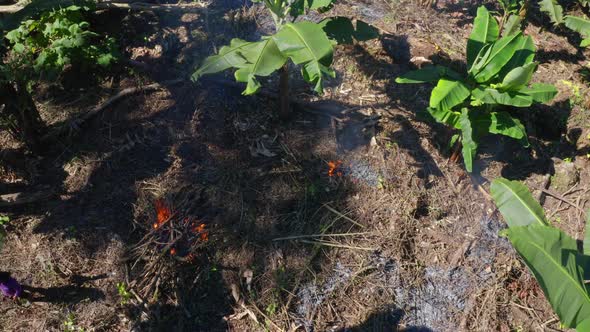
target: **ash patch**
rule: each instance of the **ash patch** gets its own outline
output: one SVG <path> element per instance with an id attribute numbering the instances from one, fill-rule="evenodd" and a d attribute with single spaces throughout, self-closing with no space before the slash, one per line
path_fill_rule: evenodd
<path id="1" fill-rule="evenodd" d="M 358 9 L 357 12 L 362 18 L 370 23 L 374 23 L 376 21 L 383 19 L 387 13 L 389 13 L 391 9 L 386 8 L 383 3 L 378 4 L 372 1 L 365 3 L 363 1 L 354 2 Z"/>
<path id="2" fill-rule="evenodd" d="M 410 283 L 404 279 L 399 263 L 378 253 L 373 253 L 371 257 L 372 264 L 377 267 L 374 275 L 380 283 L 392 289 L 395 296 L 395 305 L 388 314 L 393 315 L 401 309 L 404 313 L 400 319 L 410 331 L 456 331 L 458 327 L 458 317 L 472 309 L 470 299 L 478 290 L 486 287 L 492 283 L 496 276 L 493 266 L 498 255 L 511 250 L 510 242 L 498 234 L 505 226 L 494 218 L 481 218 L 480 223 L 480 230 L 470 247 L 465 254 L 465 263 L 458 267 L 448 266 L 429 266 L 425 268 L 419 286 L 415 286 L 415 281 Z"/>
<path id="3" fill-rule="evenodd" d="M 500 236 L 499 232 L 507 227 L 497 219 L 489 218 L 482 218 L 480 221 L 480 234 L 472 246 L 468 253 L 468 258 L 473 268 L 473 272 L 477 277 L 480 282 L 487 281 L 496 276 L 492 268 L 496 257 L 502 252 L 510 252 L 512 249 L 508 240 Z"/>
<path id="4" fill-rule="evenodd" d="M 310 283 L 301 288 L 297 295 L 299 299 L 299 303 L 296 311 L 301 323 L 305 328 L 306 331 L 313 331 L 313 317 L 319 306 L 340 286 L 346 284 L 351 277 L 353 271 L 349 268 L 343 267 L 339 261 L 334 268 L 332 275 L 321 285 Z"/>
<path id="5" fill-rule="evenodd" d="M 466 308 L 467 298 L 471 294 L 475 281 L 471 279 L 464 269 L 460 268 L 448 269 L 437 267 L 426 267 L 424 277 L 424 284 L 420 287 L 413 287 L 408 289 L 400 288 L 395 289 L 397 300 L 401 307 L 405 308 L 406 315 L 404 321 L 407 325 L 428 328 L 438 331 L 455 331 L 456 327 L 453 322 L 455 317 Z"/>
<path id="6" fill-rule="evenodd" d="M 348 161 L 344 168 L 345 174 L 349 176 L 353 181 L 362 183 L 368 186 L 373 187 L 378 187 L 379 185 L 385 178 L 380 171 L 373 169 L 375 168 L 365 161 L 353 159 L 353 160 Z"/>

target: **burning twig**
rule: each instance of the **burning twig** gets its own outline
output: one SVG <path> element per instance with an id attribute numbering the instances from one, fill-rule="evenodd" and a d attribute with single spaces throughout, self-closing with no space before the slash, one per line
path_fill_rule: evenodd
<path id="1" fill-rule="evenodd" d="M 165 200 L 160 198 L 154 201 L 154 214 L 149 218 L 147 223 L 143 222 L 139 225 L 148 231 L 141 240 L 131 251 L 132 256 L 135 261 L 132 265 L 132 269 L 141 265 L 140 277 L 137 284 L 137 289 L 141 290 L 140 294 L 146 298 L 150 298 L 153 291 L 158 288 L 158 284 L 164 280 L 162 274 L 166 265 L 173 261 L 193 263 L 197 256 L 198 252 L 209 239 L 209 233 L 207 229 L 207 225 L 196 218 L 183 212 L 190 209 L 183 204 L 186 200 L 182 201 L 175 209 Z M 174 260 L 166 260 L 165 257 L 170 257 Z"/>
<path id="2" fill-rule="evenodd" d="M 329 177 L 334 177 L 335 175 L 338 177 L 342 177 L 343 175 L 342 168 L 341 170 L 342 162 L 341 160 L 336 160 L 338 161 L 330 161 L 327 163 L 329 167 L 328 174 Z"/>

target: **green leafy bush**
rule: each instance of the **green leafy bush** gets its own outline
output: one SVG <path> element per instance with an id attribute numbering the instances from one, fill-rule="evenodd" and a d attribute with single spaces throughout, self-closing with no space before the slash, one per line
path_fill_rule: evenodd
<path id="1" fill-rule="evenodd" d="M 41 76 L 52 80 L 69 64 L 85 67 L 100 66 L 108 66 L 116 60 L 117 53 L 114 38 L 102 38 L 96 33 L 89 30 L 90 25 L 84 18 L 84 12 L 91 8 L 73 5 L 43 13 L 38 20 L 27 20 L 21 23 L 19 27 L 7 33 L 5 37 L 9 42 L 9 60 L 7 64 L 7 76 L 20 80 L 28 80 L 37 79 Z"/>
<path id="2" fill-rule="evenodd" d="M 440 66 L 430 66 L 404 74 L 395 79 L 397 83 L 419 83 L 438 82 L 431 94 L 428 111 L 437 122 L 444 123 L 457 129 L 462 133 L 452 138 L 462 143 L 462 153 L 466 169 L 471 172 L 480 138 L 488 134 L 499 134 L 519 140 L 523 145 L 528 146 L 527 134 L 522 123 L 509 112 L 511 106 L 525 108 L 536 102 L 544 103 L 553 99 L 557 92 L 554 86 L 546 84 L 529 84 L 538 62 L 534 62 L 535 48 L 532 38 L 519 32 L 499 38 L 500 28 L 495 18 L 482 6 L 478 10 L 473 29 L 467 43 L 467 73 L 460 74 L 446 67 Z"/>
<path id="3" fill-rule="evenodd" d="M 77 1 L 89 5 L 72 5 L 61 8 L 67 1 L 55 0 L 57 1 L 34 1 L 16 13 L 9 15 L 0 27 L 13 29 L 7 32 L 0 30 L 0 56 L 2 60 L 0 64 L 0 129 L 8 130 L 15 138 L 24 142 L 34 152 L 42 152 L 40 138 L 43 134 L 45 127 L 37 110 L 30 93 L 35 83 L 42 81 L 54 81 L 67 65 L 71 65 L 78 71 L 94 70 L 98 67 L 108 66 L 116 60 L 117 56 L 114 39 L 100 36 L 90 30 L 89 24 L 84 18 L 85 13 L 93 7 L 92 2 Z M 4 41 L 8 42 L 4 48 Z"/>
<path id="4" fill-rule="evenodd" d="M 498 208 L 509 226 L 502 234 L 507 237 L 533 274 L 539 283 L 547 299 L 565 327 L 576 328 L 579 332 L 590 331 L 590 291 L 585 282 L 590 276 L 590 214 L 588 217 L 583 245 L 583 251 L 579 251 L 577 241 L 558 229 L 549 225 L 542 208 L 524 185 L 518 182 L 501 178 L 493 181 L 491 188 L 491 194 Z"/>
<path id="5" fill-rule="evenodd" d="M 320 94 L 323 90 L 323 85 L 325 77 L 334 77 L 335 73 L 331 67 L 333 58 L 333 45 L 337 43 L 352 43 L 354 39 L 359 40 L 367 40 L 378 36 L 376 29 L 361 21 L 357 21 L 356 28 L 350 19 L 343 17 L 328 18 L 319 23 L 304 21 L 295 22 L 297 18 L 308 10 L 326 10 L 331 6 L 334 0 L 259 0 L 253 2 L 263 2 L 275 22 L 276 33 L 270 36 L 264 36 L 258 41 L 251 42 L 238 39 L 233 39 L 229 45 L 221 48 L 218 54 L 207 58 L 195 72 L 192 78 L 196 81 L 204 75 L 212 74 L 229 69 L 235 69 L 235 81 L 247 83 L 243 95 L 250 95 L 256 93 L 261 86 L 257 78 L 268 76 L 281 68 L 286 75 L 285 65 L 289 59 L 296 65 L 300 65 L 303 78 L 308 82 L 314 85 L 314 90 Z M 285 95 L 289 92 L 282 90 L 280 94 Z"/>

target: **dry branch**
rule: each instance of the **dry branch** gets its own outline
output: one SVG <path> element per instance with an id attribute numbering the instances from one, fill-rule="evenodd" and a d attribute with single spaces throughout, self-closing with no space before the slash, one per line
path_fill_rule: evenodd
<path id="1" fill-rule="evenodd" d="M 157 90 L 184 82 L 184 79 L 176 79 L 174 80 L 166 81 L 138 87 L 128 88 L 122 90 L 117 94 L 76 119 L 68 123 L 74 123 L 78 127 L 124 97 L 141 92 L 145 92 Z M 60 136 L 72 129 L 72 125 L 64 125 L 42 137 L 43 142 Z"/>
<path id="2" fill-rule="evenodd" d="M 0 207 L 9 207 L 33 203 L 46 199 L 52 196 L 54 192 L 51 190 L 41 190 L 37 191 L 28 193 L 15 193 L 0 195 Z"/>

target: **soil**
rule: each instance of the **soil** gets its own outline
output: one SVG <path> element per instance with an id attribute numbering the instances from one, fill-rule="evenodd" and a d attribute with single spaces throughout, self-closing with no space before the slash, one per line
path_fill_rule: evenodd
<path id="1" fill-rule="evenodd" d="M 540 188 L 549 178 L 549 189 L 586 210 L 590 197 L 589 124 L 586 52 L 578 48 L 579 38 L 549 24 L 533 5 L 526 31 L 537 42 L 539 67 L 533 81 L 555 84 L 560 91 L 553 104 L 522 110 L 532 147 L 494 136 L 483 142 L 472 174 L 466 173 L 462 164 L 449 162 L 448 142 L 453 133 L 447 128 L 423 119 L 432 85 L 396 85 L 395 77 L 426 62 L 464 68 L 464 48 L 479 1 L 440 0 L 432 9 L 415 2 L 377 0 L 373 1 L 341 1 L 328 13 L 361 19 L 382 29 L 380 39 L 337 48 L 335 59 L 336 79 L 330 80 L 324 96 L 317 96 L 302 81 L 296 68 L 291 68 L 292 99 L 300 101 L 288 122 L 278 119 L 277 76 L 269 77 L 260 96 L 241 96 L 242 87 L 231 83 L 232 73 L 128 96 L 53 143 L 41 157 L 33 156 L 1 132 L 2 163 L 0 194 L 18 191 L 49 191 L 51 197 L 35 203 L 0 210 L 10 218 L 7 237 L 0 256 L 0 267 L 31 288 L 30 303 L 0 302 L 0 329 L 4 331 L 383 331 L 512 331 L 561 330 L 560 325 L 537 283 L 507 241 L 497 234 L 506 226 L 488 196 L 490 180 L 502 176 L 523 181 L 531 188 Z M 65 73 L 60 83 L 39 85 L 34 97 L 45 121 L 53 128 L 64 124 L 123 89 L 187 77 L 205 57 L 234 38 L 255 39 L 273 27 L 260 6 L 240 0 L 197 2 L 184 11 L 145 12 L 108 10 L 95 15 L 91 24 L 116 37 L 127 59 L 111 71 L 88 77 L 86 73 Z M 207 238 L 195 237 L 190 258 L 188 244 L 161 245 L 155 201 L 159 199 L 170 211 L 169 225 L 191 221 L 205 226 Z M 535 190 L 553 224 L 578 239 L 583 238 L 584 216 L 567 202 Z M 330 177 L 330 163 L 337 166 Z"/>

